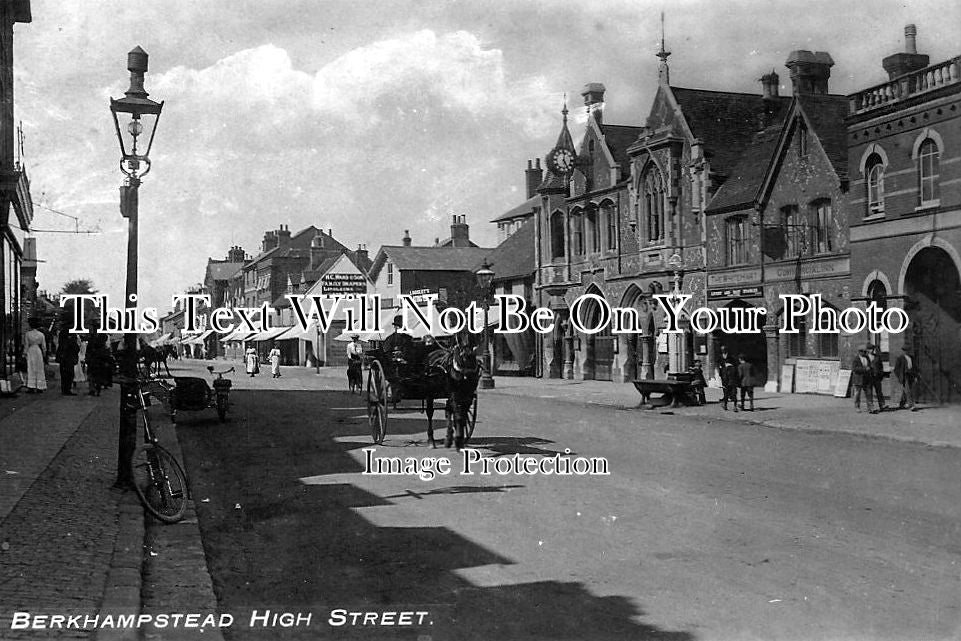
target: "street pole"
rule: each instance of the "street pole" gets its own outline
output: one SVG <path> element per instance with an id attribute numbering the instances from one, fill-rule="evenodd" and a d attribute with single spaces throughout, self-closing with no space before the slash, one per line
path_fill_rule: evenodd
<path id="1" fill-rule="evenodd" d="M 136 449 L 136 413 L 138 404 L 136 379 L 137 375 L 137 357 L 138 339 L 137 334 L 129 331 L 124 333 L 124 348 L 120 364 L 120 371 L 122 378 L 120 400 L 120 414 L 118 444 L 117 479 L 114 486 L 123 487 L 133 484 L 132 458 Z M 140 181 L 136 176 L 130 176 L 122 189 L 126 190 L 125 208 L 128 219 L 128 239 L 125 296 L 125 309 L 136 309 L 138 294 L 138 232 L 139 212 L 138 197 Z"/>
<path id="2" fill-rule="evenodd" d="M 492 367 L 493 363 L 491 345 L 491 338 L 489 326 L 489 297 L 485 292 L 484 305 L 485 345 L 485 366 L 481 380 L 481 389 L 493 389 L 495 386 L 495 382 L 492 376 Z"/>

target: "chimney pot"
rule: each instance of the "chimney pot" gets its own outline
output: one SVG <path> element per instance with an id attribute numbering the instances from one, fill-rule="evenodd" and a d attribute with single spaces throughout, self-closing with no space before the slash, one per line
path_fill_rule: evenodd
<path id="1" fill-rule="evenodd" d="M 904 27 L 905 41 L 905 49 L 906 53 L 915 54 L 917 53 L 916 40 L 917 30 L 915 24 L 909 24 Z"/>

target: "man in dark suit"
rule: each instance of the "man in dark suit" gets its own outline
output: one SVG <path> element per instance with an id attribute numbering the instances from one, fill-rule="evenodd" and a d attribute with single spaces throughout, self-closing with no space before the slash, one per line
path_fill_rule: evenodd
<path id="1" fill-rule="evenodd" d="M 874 388 L 870 359 L 868 355 L 868 345 L 858 350 L 858 355 L 852 360 L 852 375 L 851 379 L 854 390 L 854 405 L 860 413 L 860 401 L 862 393 L 864 394 L 868 411 L 872 414 L 878 413 L 873 407 L 873 386 Z"/>
<path id="2" fill-rule="evenodd" d="M 913 411 L 917 410 L 915 398 L 915 387 L 918 377 L 918 373 L 916 360 L 913 355 L 913 351 L 911 345 L 906 343 L 902 347 L 901 353 L 896 360 L 894 367 L 894 374 L 902 389 L 901 396 L 899 402 L 899 408 L 905 408 L 906 406 Z"/>
<path id="3" fill-rule="evenodd" d="M 722 401 L 724 410 L 728 409 L 727 405 L 729 400 L 733 403 L 733 410 L 738 412 L 737 391 L 740 381 L 738 370 L 736 366 L 729 356 L 726 350 L 722 350 L 719 371 L 723 392 L 723 397 Z"/>
<path id="4" fill-rule="evenodd" d="M 408 358 L 411 345 L 413 340 L 411 336 L 401 331 L 403 324 L 403 317 L 400 315 L 396 315 L 393 320 L 392 325 L 395 331 L 385 339 L 383 345 L 384 352 L 388 355 L 392 355 L 399 351 L 403 358 Z"/>
<path id="5" fill-rule="evenodd" d="M 884 371 L 880 350 L 876 344 L 868 343 L 869 347 L 868 354 L 870 362 L 873 389 L 880 412 L 887 409 L 882 389 L 882 381 L 889 374 Z"/>
<path id="6" fill-rule="evenodd" d="M 62 321 L 58 339 L 56 357 L 59 365 L 62 395 L 77 395 L 72 391 L 75 373 L 75 367 L 79 360 L 80 346 L 77 335 L 69 332 L 70 323 L 66 317 Z"/>

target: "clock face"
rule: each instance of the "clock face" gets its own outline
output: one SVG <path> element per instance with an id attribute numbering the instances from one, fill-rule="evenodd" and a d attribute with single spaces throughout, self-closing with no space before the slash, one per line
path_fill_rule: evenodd
<path id="1" fill-rule="evenodd" d="M 573 168 L 574 160 L 574 156 L 570 150 L 564 149 L 560 149 L 555 152 L 553 156 L 553 164 L 556 169 L 563 173 L 568 173 Z"/>

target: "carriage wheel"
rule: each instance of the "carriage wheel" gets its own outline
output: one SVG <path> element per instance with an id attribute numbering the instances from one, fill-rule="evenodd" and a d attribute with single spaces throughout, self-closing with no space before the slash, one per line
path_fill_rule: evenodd
<path id="1" fill-rule="evenodd" d="M 464 443 L 467 444 L 472 436 L 474 431 L 477 416 L 478 398 L 476 392 L 473 397 L 472 403 L 468 411 L 467 422 L 465 426 L 465 434 Z"/>
<path id="2" fill-rule="evenodd" d="M 374 444 L 381 444 L 386 436 L 387 432 L 388 412 L 388 393 L 387 382 L 380 363 L 376 361 L 372 361 L 369 369 L 367 383 L 367 401 L 368 419 Z"/>

